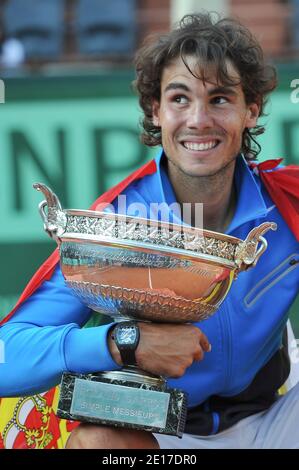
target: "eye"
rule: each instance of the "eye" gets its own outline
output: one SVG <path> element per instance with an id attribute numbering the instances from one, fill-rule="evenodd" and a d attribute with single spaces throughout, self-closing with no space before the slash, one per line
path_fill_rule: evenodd
<path id="1" fill-rule="evenodd" d="M 230 100 L 227 97 L 223 96 L 216 96 L 214 97 L 213 97 L 211 101 L 215 104 L 224 104 L 228 102 Z"/>
<path id="2" fill-rule="evenodd" d="M 184 95 L 176 95 L 172 97 L 172 101 L 179 104 L 184 104 L 188 103 L 188 98 Z"/>

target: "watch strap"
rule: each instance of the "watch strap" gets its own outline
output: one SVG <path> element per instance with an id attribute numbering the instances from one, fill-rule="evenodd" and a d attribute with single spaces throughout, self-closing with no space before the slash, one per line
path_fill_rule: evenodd
<path id="1" fill-rule="evenodd" d="M 135 354 L 135 350 L 125 349 L 120 348 L 119 350 L 123 364 L 124 365 L 137 365 L 136 357 Z"/>

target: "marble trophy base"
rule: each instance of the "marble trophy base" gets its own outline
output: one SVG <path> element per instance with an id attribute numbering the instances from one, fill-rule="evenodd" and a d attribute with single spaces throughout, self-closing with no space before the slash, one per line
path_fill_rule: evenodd
<path id="1" fill-rule="evenodd" d="M 124 370 L 91 374 L 82 374 L 64 373 L 62 379 L 57 414 L 60 418 L 111 426 L 142 430 L 181 437 L 184 431 L 187 413 L 187 403 L 186 394 L 181 390 L 167 388 L 164 379 L 145 376 L 138 369 L 128 368 Z"/>

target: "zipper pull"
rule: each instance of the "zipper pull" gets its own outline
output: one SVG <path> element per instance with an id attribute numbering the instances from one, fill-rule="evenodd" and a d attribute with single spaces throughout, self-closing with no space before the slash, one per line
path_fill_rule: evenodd
<path id="1" fill-rule="evenodd" d="M 295 260 L 297 259 L 291 259 L 289 262 L 290 265 L 292 266 L 299 263 L 299 259 Z"/>

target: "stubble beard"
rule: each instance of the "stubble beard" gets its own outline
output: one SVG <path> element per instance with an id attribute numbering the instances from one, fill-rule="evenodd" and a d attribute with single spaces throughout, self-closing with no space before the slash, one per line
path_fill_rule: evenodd
<path id="1" fill-rule="evenodd" d="M 192 172 L 189 172 L 185 170 L 176 163 L 171 158 L 167 157 L 167 162 L 169 175 L 171 179 L 173 178 L 180 181 L 182 186 L 189 189 L 193 187 L 197 188 L 200 186 L 203 191 L 215 191 L 220 190 L 225 184 L 227 175 L 234 169 L 237 157 L 241 150 L 240 151 L 236 153 L 236 155 L 230 158 L 224 165 L 217 169 L 211 171 L 210 173 L 202 175 L 196 175 Z"/>

